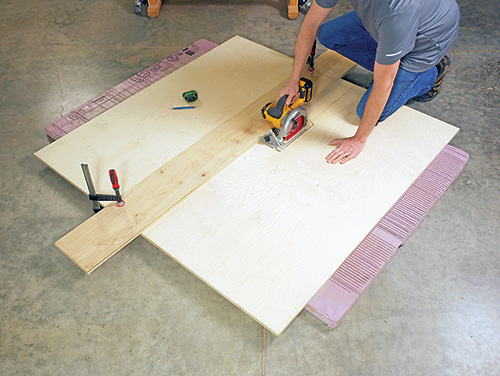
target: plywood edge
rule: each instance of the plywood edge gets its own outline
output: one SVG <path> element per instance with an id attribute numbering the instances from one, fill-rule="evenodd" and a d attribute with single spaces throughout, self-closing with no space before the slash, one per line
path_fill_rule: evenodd
<path id="1" fill-rule="evenodd" d="M 455 129 L 455 132 L 449 138 L 448 142 L 434 158 L 420 173 L 415 182 L 418 181 L 428 168 L 441 154 L 448 146 L 449 142 L 453 139 L 460 130 L 459 128 L 443 121 L 434 118 L 432 119 L 443 123 Z M 372 235 L 374 231 L 378 228 L 380 224 L 386 217 L 384 215 L 367 234 L 353 250 L 353 251 L 359 248 L 361 244 L 365 241 L 368 236 Z M 325 287 L 338 269 L 338 268 L 333 271 L 331 275 L 316 292 L 311 298 L 312 300 Z M 388 213 L 396 206 L 403 196 L 405 196 L 413 186 L 412 183 L 405 191 L 393 204 L 387 212 Z M 308 307 L 315 316 L 322 315 L 322 314 L 309 304 L 310 300 L 302 307 L 301 311 Z M 401 245 L 404 245 L 406 241 L 414 231 L 417 229 L 421 222 L 420 220 L 416 226 L 408 236 L 407 238 L 401 241 Z M 418 112 L 419 114 L 429 116 L 419 111 L 406 106 L 403 107 L 409 110 Z M 392 254 L 390 258 L 381 270 L 383 270 L 396 254 Z M 283 331 L 291 324 L 298 315 L 298 313 L 288 324 L 286 328 Z M 325 322 L 328 318 L 321 317 L 320 319 Z M 337 326 L 341 321 L 336 321 Z M 372 280 L 366 288 L 368 288 L 371 284 Z M 464 165 L 460 171 L 466 166 Z M 333 325 L 327 324 L 331 327 Z M 445 189 L 448 190 L 449 186 Z"/>
<path id="2" fill-rule="evenodd" d="M 254 316 L 244 308 L 235 302 L 228 296 L 218 290 L 214 287 L 206 280 L 190 268 L 182 263 L 175 257 L 170 254 L 162 248 L 144 233 L 141 235 L 152 244 L 161 250 L 167 255 L 180 265 L 191 273 L 197 278 L 234 305 L 245 313 L 250 317 L 268 330 L 274 335 L 279 336 L 286 328 L 282 331 L 278 333 L 266 325 Z"/>
<path id="3" fill-rule="evenodd" d="M 220 52 L 220 48 L 224 48 L 228 45 L 234 44 L 243 45 L 253 46 L 257 47 L 263 51 L 267 51 L 272 54 L 284 57 L 288 57 L 286 55 L 270 48 L 262 45 L 258 43 L 243 37 L 239 35 L 234 35 L 234 36 L 201 56 L 209 56 L 212 54 L 216 54 Z M 172 72 L 169 76 L 176 74 L 182 73 L 187 67 L 191 68 L 197 64 L 202 64 L 202 60 L 196 59 Z M 230 69 L 230 67 L 227 68 Z"/>
<path id="4" fill-rule="evenodd" d="M 428 117 L 426 118 L 432 119 L 433 122 L 437 122 L 441 124 L 443 124 L 454 129 L 455 131 L 452 138 L 460 131 L 460 128 L 454 125 L 448 123 L 442 120 L 432 117 L 432 116 L 417 110 L 408 106 L 404 105 L 402 108 L 406 111 L 417 113 L 421 116 Z"/>
<path id="5" fill-rule="evenodd" d="M 65 178 L 64 174 L 57 168 L 51 165 L 44 160 L 38 153 L 38 152 L 33 153 L 33 154 L 37 159 L 48 167 L 63 179 L 68 182 L 76 188 L 81 192 L 86 195 L 90 194 L 88 192 L 82 189 L 71 181 Z M 103 205 L 107 205 L 111 202 L 104 202 L 100 203 Z M 83 173 L 82 171 L 82 175 L 83 177 Z"/>

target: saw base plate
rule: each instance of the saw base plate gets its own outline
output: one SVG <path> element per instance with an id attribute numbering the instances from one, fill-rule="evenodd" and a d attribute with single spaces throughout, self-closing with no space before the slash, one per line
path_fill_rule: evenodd
<path id="1" fill-rule="evenodd" d="M 278 151 L 282 151 L 306 132 L 314 126 L 314 122 L 307 120 L 305 124 L 301 130 L 295 134 L 290 140 L 282 139 L 278 136 L 279 129 L 275 128 L 270 129 L 260 140 L 260 142 L 273 148 Z"/>

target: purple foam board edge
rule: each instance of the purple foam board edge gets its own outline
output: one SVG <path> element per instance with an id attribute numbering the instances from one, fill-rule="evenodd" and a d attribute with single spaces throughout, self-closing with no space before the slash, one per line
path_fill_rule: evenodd
<path id="1" fill-rule="evenodd" d="M 99 115 L 140 91 L 158 81 L 162 78 L 170 74 L 216 47 L 216 43 L 204 39 L 200 39 L 191 45 L 164 59 L 156 63 L 110 89 L 104 93 L 78 107 L 45 127 L 46 133 L 51 139 L 56 140 L 60 138 Z"/>
<path id="2" fill-rule="evenodd" d="M 355 304 L 359 298 L 395 255 L 397 251 L 409 237 L 445 191 L 458 176 L 469 160 L 469 155 L 465 152 L 448 144 L 402 196 L 372 231 L 348 257 L 314 297 L 309 302 L 305 309 L 321 320 L 333 329 L 338 326 L 341 321 Z"/>

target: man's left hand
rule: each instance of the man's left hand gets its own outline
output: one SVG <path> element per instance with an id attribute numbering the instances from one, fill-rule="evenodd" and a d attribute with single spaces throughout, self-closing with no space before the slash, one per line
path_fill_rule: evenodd
<path id="1" fill-rule="evenodd" d="M 354 136 L 349 138 L 337 139 L 330 142 L 329 145 L 337 145 L 338 147 L 326 156 L 326 162 L 334 164 L 338 162 L 341 164 L 343 164 L 356 157 L 360 154 L 364 147 L 365 142 Z"/>

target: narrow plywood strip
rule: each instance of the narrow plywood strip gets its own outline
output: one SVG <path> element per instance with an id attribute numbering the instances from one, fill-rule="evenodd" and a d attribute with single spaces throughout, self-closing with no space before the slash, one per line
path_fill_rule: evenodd
<path id="1" fill-rule="evenodd" d="M 270 126 L 268 122 L 262 119 L 260 109 L 265 103 L 277 97 L 280 90 L 286 80 L 282 80 L 279 84 L 249 105 L 241 109 L 239 113 L 228 120 L 162 166 L 123 195 L 127 204 L 121 208 L 110 205 L 56 242 L 56 246 L 84 270 L 89 273 L 126 245 L 171 208 L 245 152 L 250 147 L 255 144 Z M 316 71 L 314 75 L 315 91 L 319 97 L 331 83 L 336 81 L 355 64 L 333 53 L 327 53 L 318 58 Z M 321 105 L 322 101 L 317 104 L 311 103 L 310 109 Z M 283 65 L 282 69 L 288 69 L 288 63 Z M 232 84 L 243 84 L 239 81 Z"/>
<path id="2" fill-rule="evenodd" d="M 457 128 L 408 108 L 403 108 L 375 129 L 362 154 L 346 165 L 329 165 L 323 160 L 331 149 L 326 143 L 332 139 L 349 136 L 354 133 L 359 122 L 354 110 L 364 90 L 341 80 L 328 94 L 315 98 L 314 104 L 322 109 L 320 114 L 311 114 L 312 120 L 316 125 L 281 154 L 261 145 L 256 145 L 243 156 L 166 215 L 143 234 L 148 239 L 275 334 L 279 336 L 342 263 L 457 132 Z M 330 95 L 341 99 L 332 101 Z"/>

